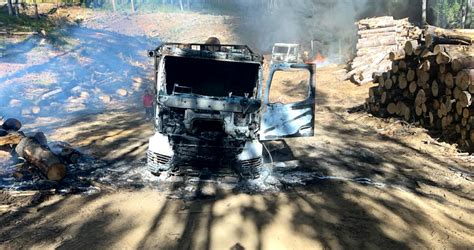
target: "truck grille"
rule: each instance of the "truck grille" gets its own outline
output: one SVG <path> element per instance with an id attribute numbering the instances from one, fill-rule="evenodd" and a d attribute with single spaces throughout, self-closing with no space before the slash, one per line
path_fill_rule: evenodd
<path id="1" fill-rule="evenodd" d="M 148 167 L 149 167 L 151 171 L 156 172 L 161 169 L 166 169 L 167 167 L 163 166 L 169 164 L 171 161 L 172 157 L 160 154 L 150 151 L 148 151 L 147 154 L 147 159 Z"/>
<path id="2" fill-rule="evenodd" d="M 240 161 L 240 165 L 237 170 L 239 175 L 242 177 L 247 178 L 258 178 L 263 165 L 262 158 L 255 158 L 253 159 Z"/>
<path id="3" fill-rule="evenodd" d="M 257 158 L 253 159 L 241 161 L 241 166 L 244 168 L 257 168 L 262 166 L 262 158 Z"/>

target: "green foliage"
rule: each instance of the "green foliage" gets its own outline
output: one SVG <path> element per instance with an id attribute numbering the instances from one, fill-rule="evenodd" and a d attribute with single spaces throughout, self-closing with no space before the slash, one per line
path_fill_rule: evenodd
<path id="1" fill-rule="evenodd" d="M 457 28 L 461 27 L 462 17 L 462 4 L 466 2 L 466 0 L 432 0 L 429 7 L 430 7 L 433 13 L 433 19 L 432 24 L 443 27 L 452 28 Z M 472 16 L 472 10 L 467 14 Z"/>
<path id="2" fill-rule="evenodd" d="M 45 18 L 42 18 L 38 20 L 32 17 L 24 15 L 20 15 L 19 17 L 14 16 L 10 16 L 4 13 L 0 13 L 0 22 L 3 27 L 17 31 L 38 31 L 43 29 L 48 32 L 54 28 L 54 24 L 49 20 Z"/>

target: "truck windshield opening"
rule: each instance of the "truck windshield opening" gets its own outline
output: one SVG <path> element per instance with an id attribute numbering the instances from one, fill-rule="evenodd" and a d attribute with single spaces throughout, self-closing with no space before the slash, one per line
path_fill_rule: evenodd
<path id="1" fill-rule="evenodd" d="M 234 96 L 244 97 L 247 95 L 253 98 L 259 75 L 259 64 L 249 63 L 221 61 L 208 59 L 187 58 L 183 57 L 167 56 L 165 59 L 165 65 L 167 92 L 170 96 L 174 93 L 190 93 L 200 95 L 220 97 L 228 97 L 230 92 Z"/>

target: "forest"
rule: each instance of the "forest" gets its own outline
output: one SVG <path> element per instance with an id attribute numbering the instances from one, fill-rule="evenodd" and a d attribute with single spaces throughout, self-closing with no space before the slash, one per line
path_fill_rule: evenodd
<path id="1" fill-rule="evenodd" d="M 46 3 L 53 3 L 59 5 L 79 5 L 89 8 L 96 8 L 117 11 L 128 12 L 158 10 L 195 11 L 200 11 L 204 10 L 213 11 L 222 11 L 242 13 L 267 12 L 277 12 L 282 9 L 293 9 L 303 16 L 310 17 L 322 10 L 334 9 L 336 10 L 342 6 L 348 6 L 353 8 L 359 18 L 361 18 L 384 15 L 390 15 L 397 18 L 410 17 L 412 22 L 422 23 L 421 17 L 424 9 L 427 24 L 448 28 L 468 28 L 473 27 L 472 16 L 473 0 L 419 0 L 415 1 L 405 0 L 390 0 L 386 1 L 370 0 L 340 0 L 336 1 L 326 0 L 236 0 L 229 1 L 219 0 L 6 0 L 9 12 L 12 16 L 22 5 L 32 5 Z"/>

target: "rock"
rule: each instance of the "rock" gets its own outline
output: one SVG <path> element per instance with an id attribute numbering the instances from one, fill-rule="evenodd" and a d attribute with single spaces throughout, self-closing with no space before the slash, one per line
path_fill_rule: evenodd
<path id="1" fill-rule="evenodd" d="M 127 90 L 123 89 L 117 89 L 116 93 L 121 96 L 126 96 L 128 94 Z"/>
<path id="2" fill-rule="evenodd" d="M 3 123 L 2 127 L 3 129 L 9 131 L 7 130 L 12 130 L 17 131 L 21 129 L 22 125 L 20 121 L 16 119 L 12 118 L 9 118 Z"/>

